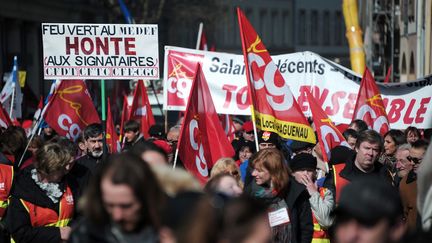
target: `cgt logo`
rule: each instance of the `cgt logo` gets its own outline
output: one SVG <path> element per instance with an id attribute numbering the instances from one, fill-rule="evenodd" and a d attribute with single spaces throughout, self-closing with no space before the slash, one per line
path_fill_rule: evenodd
<path id="1" fill-rule="evenodd" d="M 58 119 L 58 124 L 60 128 L 66 132 L 66 137 L 75 141 L 79 136 L 81 132 L 81 129 L 78 124 L 74 123 L 73 122 L 71 118 L 67 115 L 65 114 L 61 114 Z"/>
<path id="2" fill-rule="evenodd" d="M 176 96 L 180 99 L 186 99 L 189 95 L 192 84 L 193 76 L 188 76 L 184 70 L 182 70 L 182 64 L 180 63 L 174 67 L 173 71 L 169 74 L 167 82 L 167 89 L 169 93 L 176 94 Z"/>
<path id="3" fill-rule="evenodd" d="M 197 143 L 195 135 L 195 131 L 196 129 L 198 133 L 198 121 L 194 119 L 192 119 L 189 124 L 189 134 L 190 142 L 192 149 L 196 152 L 194 153 L 198 153 L 195 157 L 195 163 L 199 173 L 204 177 L 208 177 L 208 169 L 206 160 L 204 156 L 204 149 L 202 143 Z"/>
<path id="4" fill-rule="evenodd" d="M 249 66 L 250 70 L 251 79 L 254 80 L 254 86 L 257 91 L 264 88 L 267 90 L 266 94 L 266 98 L 271 107 L 276 111 L 285 111 L 290 109 L 293 105 L 293 96 L 288 86 L 281 76 L 280 78 L 284 83 L 280 86 L 276 86 L 275 81 L 275 76 L 278 69 L 276 65 L 271 61 L 266 64 L 262 57 L 255 53 L 265 52 L 265 50 L 257 50 L 256 47 L 261 41 L 258 36 L 256 40 L 248 49 L 248 51 L 253 51 L 248 53 L 248 57 L 250 64 Z M 254 75 L 254 64 L 259 68 L 264 67 L 264 74 L 263 76 L 264 80 L 258 75 Z M 260 77 L 257 80 L 254 79 L 254 76 Z"/>
<path id="5" fill-rule="evenodd" d="M 333 126 L 326 125 L 322 125 L 320 128 L 320 133 L 324 147 L 325 151 L 325 152 L 329 158 L 330 157 L 330 153 L 331 147 L 329 143 L 330 143 L 332 138 L 336 143 L 340 143 L 341 146 L 344 146 L 349 147 L 349 144 L 345 141 L 341 141 L 339 137 L 337 132 Z M 331 138 L 329 138 L 326 137 L 329 135 L 330 135 Z"/>
<path id="6" fill-rule="evenodd" d="M 386 116 L 384 115 L 385 113 L 386 115 L 384 106 L 379 103 L 380 100 L 382 104 L 382 100 L 380 95 L 376 95 L 371 98 L 366 100 L 366 104 L 363 104 L 359 109 L 357 113 L 356 119 L 358 119 L 365 120 L 368 124 L 372 124 L 372 126 L 368 126 L 369 128 L 381 133 L 381 129 L 388 129 L 389 127 L 389 123 Z M 380 112 L 379 117 L 373 108 L 369 105 L 371 105 L 378 108 L 378 109 L 382 111 Z M 367 122 L 369 119 L 369 123 Z"/>

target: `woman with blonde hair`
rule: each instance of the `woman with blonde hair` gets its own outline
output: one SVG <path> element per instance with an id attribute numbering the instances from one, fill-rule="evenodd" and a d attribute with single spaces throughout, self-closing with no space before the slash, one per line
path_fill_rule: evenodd
<path id="1" fill-rule="evenodd" d="M 278 242 L 303 243 L 310 243 L 312 239 L 313 229 L 311 208 L 308 200 L 309 194 L 304 186 L 289 177 L 289 169 L 285 161 L 282 153 L 278 149 L 271 148 L 261 150 L 251 158 L 252 175 L 254 179 L 250 184 L 246 186 L 245 192 L 251 196 L 266 203 L 269 209 L 269 222 L 272 229 L 272 242 Z"/>
<path id="2" fill-rule="evenodd" d="M 237 180 L 239 185 L 243 188 L 243 184 L 241 181 L 240 172 L 239 168 L 233 158 L 224 157 L 219 159 L 218 159 L 212 168 L 210 175 L 210 179 L 221 173 L 226 173 L 231 175 Z"/>

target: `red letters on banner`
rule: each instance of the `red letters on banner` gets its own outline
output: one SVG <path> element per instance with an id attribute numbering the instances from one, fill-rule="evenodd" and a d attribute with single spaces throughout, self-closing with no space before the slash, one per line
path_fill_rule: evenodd
<path id="1" fill-rule="evenodd" d="M 66 54 L 69 55 L 73 52 L 74 55 L 79 55 L 82 53 L 86 55 L 94 55 L 95 53 L 98 55 L 120 55 L 120 49 L 124 49 L 126 55 L 136 55 L 135 46 L 135 38 L 129 37 L 122 38 L 118 37 L 85 37 L 80 39 L 79 37 L 73 37 L 73 39 L 66 37 Z"/>

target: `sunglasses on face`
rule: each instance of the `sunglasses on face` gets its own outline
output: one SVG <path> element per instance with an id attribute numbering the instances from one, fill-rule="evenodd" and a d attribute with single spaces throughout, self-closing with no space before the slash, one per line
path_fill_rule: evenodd
<path id="1" fill-rule="evenodd" d="M 422 161 L 423 160 L 415 157 L 408 156 L 407 158 L 410 162 L 411 161 L 416 164 L 420 164 Z"/>

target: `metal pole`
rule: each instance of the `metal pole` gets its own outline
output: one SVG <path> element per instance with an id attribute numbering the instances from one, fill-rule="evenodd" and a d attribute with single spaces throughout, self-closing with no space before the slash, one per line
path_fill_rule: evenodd
<path id="1" fill-rule="evenodd" d="M 13 113 L 14 101 L 15 97 L 16 85 L 15 81 L 12 81 L 12 95 L 10 105 L 9 117 L 12 119 L 13 119 L 12 115 Z M 11 75 L 13 75 L 12 73 Z"/>
<path id="2" fill-rule="evenodd" d="M 203 23 L 201 22 L 200 21 L 198 35 L 197 39 L 196 48 L 198 50 L 200 46 L 202 34 L 203 27 Z"/>
<path id="3" fill-rule="evenodd" d="M 103 161 L 107 157 L 108 149 L 107 150 L 106 135 L 106 106 L 105 87 L 105 80 L 102 79 L 100 83 L 101 95 L 101 108 L 102 124 L 104 133 L 103 138 Z"/>

